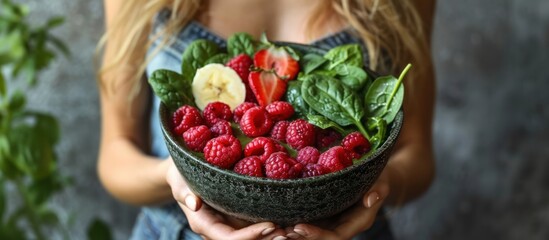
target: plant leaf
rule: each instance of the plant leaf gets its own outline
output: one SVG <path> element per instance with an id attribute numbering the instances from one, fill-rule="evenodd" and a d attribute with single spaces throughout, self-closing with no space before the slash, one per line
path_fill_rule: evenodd
<path id="1" fill-rule="evenodd" d="M 256 50 L 256 44 L 253 38 L 250 34 L 246 33 L 238 33 L 231 35 L 227 40 L 227 50 L 230 56 L 233 57 L 243 53 L 247 54 L 249 56 L 253 56 Z"/>
<path id="2" fill-rule="evenodd" d="M 332 128 L 334 129 L 343 135 L 347 135 L 347 131 L 337 124 L 324 116 L 323 115 L 309 114 L 307 117 L 308 122 L 322 129 Z"/>
<path id="3" fill-rule="evenodd" d="M 302 67 L 305 74 L 309 74 L 315 70 L 321 67 L 324 63 L 329 61 L 320 55 L 312 53 L 309 53 L 302 57 L 300 61 Z"/>
<path id="4" fill-rule="evenodd" d="M 391 123 L 400 109 L 404 98 L 404 85 L 397 85 L 398 81 L 399 80 L 392 76 L 384 76 L 376 79 L 369 88 L 365 96 L 364 102 L 365 102 L 366 115 L 369 117 L 382 117 L 387 123 Z M 390 101 L 391 95 L 394 89 L 397 89 L 392 101 Z"/>
<path id="5" fill-rule="evenodd" d="M 362 103 L 359 97 L 350 89 L 341 83 L 336 79 L 321 75 L 315 74 L 306 77 L 306 78 L 301 87 L 302 96 L 306 103 L 313 109 L 324 116 L 342 126 L 347 126 L 359 122 L 364 114 L 362 107 Z"/>
<path id="6" fill-rule="evenodd" d="M 365 71 L 360 67 L 353 66 L 348 64 L 339 64 L 334 69 L 337 74 L 336 78 L 340 79 L 342 83 L 350 88 L 355 91 L 359 91 L 367 85 L 368 77 Z"/>
<path id="7" fill-rule="evenodd" d="M 217 54 L 208 59 L 205 63 L 205 65 L 213 63 L 223 64 L 224 65 L 229 61 L 231 57 L 226 53 L 220 53 L 218 54 Z"/>
<path id="8" fill-rule="evenodd" d="M 98 219 L 96 219 L 88 226 L 87 233 L 88 240 L 112 240 L 112 235 L 110 229 L 108 225 L 102 221 Z"/>
<path id="9" fill-rule="evenodd" d="M 288 84 L 285 97 L 286 101 L 288 101 L 293 107 L 297 116 L 305 117 L 309 114 L 313 114 L 314 112 L 304 100 L 303 100 L 301 92 L 301 88 L 302 82 L 300 81 L 289 81 Z"/>
<path id="10" fill-rule="evenodd" d="M 6 80 L 3 73 L 0 68 L 0 97 L 4 97 L 6 94 L 7 89 L 6 86 Z"/>
<path id="11" fill-rule="evenodd" d="M 334 48 L 327 52 L 323 57 L 330 61 L 328 69 L 332 69 L 337 66 L 341 64 L 346 64 L 351 66 L 362 67 L 364 63 L 363 62 L 363 57 L 361 49 L 358 44 L 345 44 L 347 45 L 342 45 Z"/>
<path id="12" fill-rule="evenodd" d="M 164 69 L 160 69 L 155 71 L 148 80 L 156 96 L 158 96 L 163 103 L 167 105 L 169 109 L 174 110 L 183 105 L 188 105 L 195 106 L 194 98 L 192 94 L 192 90 L 191 85 L 192 79 L 185 78 L 181 75 L 173 71 L 168 70 Z"/>
<path id="13" fill-rule="evenodd" d="M 183 78 L 191 82 L 195 75 L 197 70 L 198 69 L 204 66 L 207 60 L 218 53 L 219 49 L 218 45 L 211 41 L 203 39 L 198 39 L 200 40 L 193 41 L 185 50 L 182 57 L 182 72 Z"/>

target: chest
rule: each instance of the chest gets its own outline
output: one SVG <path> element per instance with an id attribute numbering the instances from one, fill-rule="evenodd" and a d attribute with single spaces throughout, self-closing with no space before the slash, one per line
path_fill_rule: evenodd
<path id="1" fill-rule="evenodd" d="M 309 28 L 310 24 L 318 14 L 321 1 L 314 0 L 288 1 L 283 0 L 277 1 L 247 0 L 227 1 L 213 0 L 196 16 L 196 20 L 213 32 L 226 39 L 229 36 L 238 32 L 247 32 L 258 38 L 262 33 L 266 33 L 269 39 L 275 41 L 287 41 L 301 43 L 308 43 L 317 38 L 339 31 L 345 27 L 335 17 L 331 17 L 329 9 L 323 12 L 323 25 L 314 29 Z"/>

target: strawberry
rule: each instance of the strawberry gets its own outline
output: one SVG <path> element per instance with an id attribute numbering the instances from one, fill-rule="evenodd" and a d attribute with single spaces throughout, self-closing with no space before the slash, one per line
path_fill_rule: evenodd
<path id="1" fill-rule="evenodd" d="M 286 91 L 287 85 L 285 81 L 277 77 L 277 75 L 271 72 L 263 71 L 259 71 L 255 72 L 251 72 L 249 75 L 249 84 L 260 106 L 265 107 L 271 103 L 280 100 L 284 95 Z"/>
<path id="2" fill-rule="evenodd" d="M 278 77 L 284 80 L 294 80 L 299 71 L 299 65 L 297 61 L 291 57 L 291 56 L 283 47 L 279 47 L 271 46 L 270 48 L 266 49 L 259 50 L 254 56 L 254 63 L 255 67 L 267 71 L 274 71 Z"/>

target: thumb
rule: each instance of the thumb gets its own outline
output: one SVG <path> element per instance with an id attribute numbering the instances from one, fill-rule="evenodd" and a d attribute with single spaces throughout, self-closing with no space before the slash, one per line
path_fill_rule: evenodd
<path id="1" fill-rule="evenodd" d="M 192 211 L 197 211 L 201 208 L 202 204 L 201 199 L 192 192 L 189 188 L 186 182 L 174 164 L 171 164 L 168 169 L 166 176 L 166 182 L 170 185 L 173 197 L 178 202 L 183 205 L 187 208 Z M 168 161 L 172 161 L 169 158 Z"/>

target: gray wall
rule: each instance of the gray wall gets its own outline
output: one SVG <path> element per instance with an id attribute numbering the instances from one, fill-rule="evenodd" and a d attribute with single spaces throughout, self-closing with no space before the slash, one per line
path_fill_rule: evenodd
<path id="1" fill-rule="evenodd" d="M 549 190 L 549 174 L 544 174 L 549 168 L 549 111 L 547 93 L 549 86 L 549 0 L 454 1 L 445 0 L 438 3 L 433 39 L 435 64 L 437 72 L 437 101 L 435 125 L 435 146 L 437 161 L 437 176 L 430 190 L 421 198 L 404 207 L 389 212 L 398 239 L 546 239 L 549 235 Z M 102 32 L 102 1 L 75 1 L 69 0 L 47 1 L 25 0 L 35 15 L 34 21 L 40 21 L 51 15 L 65 15 L 69 21 L 55 32 L 69 43 L 73 54 L 71 58 L 58 61 L 42 76 L 42 83 L 31 95 L 30 106 L 56 114 L 61 120 L 63 138 L 58 149 L 63 171 L 75 177 L 75 185 L 56 199 L 58 206 L 68 216 L 73 213 L 77 218 L 72 228 L 74 239 L 84 239 L 86 224 L 94 217 L 99 217 L 110 223 L 118 239 L 127 239 L 137 209 L 121 203 L 111 198 L 100 186 L 95 169 L 98 145 L 99 109 L 92 60 L 95 45 Z"/>

